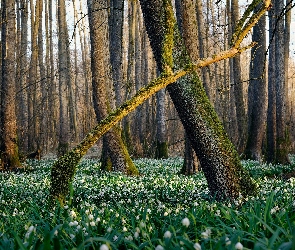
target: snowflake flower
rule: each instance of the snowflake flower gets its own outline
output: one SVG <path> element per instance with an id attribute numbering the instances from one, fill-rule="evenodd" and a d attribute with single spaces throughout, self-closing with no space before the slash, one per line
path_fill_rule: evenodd
<path id="1" fill-rule="evenodd" d="M 190 222 L 188 218 L 184 218 L 182 221 L 182 225 L 188 227 L 190 224 Z"/>
<path id="2" fill-rule="evenodd" d="M 166 231 L 164 234 L 164 238 L 171 238 L 172 235 L 170 231 Z"/>
<path id="3" fill-rule="evenodd" d="M 237 242 L 235 246 L 235 249 L 240 250 L 244 249 L 243 248 L 243 245 L 239 242 Z"/>

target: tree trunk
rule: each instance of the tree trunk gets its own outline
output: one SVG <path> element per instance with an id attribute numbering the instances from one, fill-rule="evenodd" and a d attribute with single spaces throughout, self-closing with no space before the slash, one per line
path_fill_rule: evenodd
<path id="1" fill-rule="evenodd" d="M 159 159 L 164 158 L 168 158 L 168 149 L 167 134 L 166 119 L 167 121 L 166 114 L 166 96 L 165 89 L 161 89 L 156 95 L 157 99 L 157 107 L 156 120 L 157 124 L 156 141 L 155 158 Z"/>
<path id="2" fill-rule="evenodd" d="M 244 98 L 243 87 L 243 83 L 241 73 L 241 68 L 240 55 L 236 55 L 232 60 L 233 74 L 233 90 L 235 101 L 235 107 L 237 119 L 238 129 L 238 143 L 237 148 L 239 153 L 240 153 L 244 152 L 246 140 L 247 124 L 247 120 L 246 116 Z M 239 20 L 239 5 L 238 0 L 231 0 L 231 19 L 233 27 L 233 31 L 234 30 Z"/>
<path id="3" fill-rule="evenodd" d="M 270 45 L 269 52 L 268 75 L 268 98 L 267 121 L 267 162 L 274 162 L 276 158 L 276 114 L 275 81 L 275 67 L 276 69 L 275 60 L 275 41 L 276 37 L 274 32 L 275 30 L 275 25 L 276 21 L 274 9 L 272 9 L 268 12 L 269 20 L 269 31 Z"/>
<path id="4" fill-rule="evenodd" d="M 265 71 L 266 67 L 266 59 L 265 55 L 266 49 L 266 19 L 265 14 L 253 29 L 252 41 L 259 44 L 251 50 L 251 55 L 252 61 L 250 65 L 250 80 L 248 90 L 248 136 L 246 148 L 245 153 L 246 158 L 254 160 L 262 161 L 262 144 L 265 133 L 266 125 L 266 121 L 267 87 Z"/>
<path id="5" fill-rule="evenodd" d="M 68 103 L 69 92 L 69 88 L 71 80 L 70 69 L 71 68 L 70 64 L 69 43 L 68 30 L 67 26 L 66 17 L 65 0 L 58 0 L 58 55 L 59 63 L 58 67 L 59 71 L 59 103 L 60 107 L 59 114 L 59 134 L 58 157 L 64 154 L 69 150 L 70 134 L 70 124 L 68 108 L 69 102 Z"/>
<path id="6" fill-rule="evenodd" d="M 108 70 L 110 62 L 109 53 L 108 28 L 107 17 L 107 10 L 102 8 L 106 7 L 99 2 L 90 0 L 88 0 L 89 24 L 90 29 L 91 51 L 92 84 L 93 92 L 94 107 L 97 119 L 99 121 L 103 120 L 112 109 L 114 105 L 114 101 L 113 96 L 109 93 L 113 90 L 110 85 L 111 81 L 111 72 Z M 102 157 L 102 166 L 106 169 L 117 171 L 128 174 L 138 174 L 138 172 L 130 157 L 121 137 L 121 131 L 119 127 L 115 127 L 105 135 L 104 142 L 104 151 Z M 98 9 L 102 9 L 99 11 L 93 11 Z"/>
<path id="7" fill-rule="evenodd" d="M 21 167 L 19 159 L 17 140 L 16 107 L 15 108 L 16 98 L 16 88 L 15 75 L 16 71 L 15 64 L 16 34 L 15 27 L 15 21 L 16 17 L 15 12 L 15 0 L 2 0 L 1 3 L 2 19 L 1 36 L 2 58 L 2 75 L 0 87 L 1 92 L 0 115 L 0 169 L 11 170 Z"/>
<path id="8" fill-rule="evenodd" d="M 185 144 L 184 161 L 183 166 L 181 170 L 181 173 L 185 175 L 192 175 L 199 171 L 200 164 L 195 152 L 191 145 L 190 141 L 187 135 L 185 135 Z"/>
<path id="9" fill-rule="evenodd" d="M 204 58 L 203 49 L 201 51 L 201 46 L 203 43 L 203 36 L 199 37 L 202 33 L 198 30 L 201 28 L 199 21 L 202 20 L 197 14 L 196 16 L 196 10 L 194 1 L 190 0 L 186 0 L 182 1 L 180 0 L 175 1 L 177 22 L 182 35 L 183 40 L 187 50 L 190 58 L 193 62 L 198 60 L 199 57 Z M 198 160 L 189 140 L 186 134 L 185 135 L 184 165 L 181 173 L 190 175 L 198 171 Z M 208 82 L 209 84 L 208 78 L 204 81 L 203 81 L 207 94 L 209 93 Z M 203 78 L 204 77 L 208 76 L 208 72 L 206 68 L 201 68 Z M 200 5 L 200 1 L 196 1 L 196 6 Z M 199 44 L 201 41 L 201 45 Z"/>
<path id="10" fill-rule="evenodd" d="M 243 168 L 237 153 L 227 136 L 222 125 L 215 112 L 196 73 L 191 73 L 169 86 L 167 88 L 171 98 L 177 110 L 182 123 L 199 159 L 210 189 L 211 194 L 218 199 L 238 197 L 240 192 L 243 196 L 254 193 L 255 186 L 249 175 Z M 170 6 L 164 6 L 167 1 L 145 0 L 141 0 L 141 6 L 154 54 L 159 69 L 162 73 L 165 68 L 165 63 L 163 66 L 162 52 L 164 55 L 164 61 L 172 68 L 172 59 L 175 63 L 174 68 L 180 68 L 190 62 L 177 31 L 175 33 L 175 49 L 174 58 L 172 58 L 170 53 L 165 54 L 172 44 L 163 46 L 165 39 L 170 38 L 164 31 L 169 29 L 164 27 L 165 23 L 161 14 L 165 11 L 169 11 Z M 167 24 L 175 23 L 174 16 L 171 14 L 168 18 Z"/>
<path id="11" fill-rule="evenodd" d="M 286 92 L 285 66 L 284 60 L 285 58 L 284 50 L 285 46 L 289 46 L 289 44 L 285 44 L 284 37 L 284 18 L 279 18 L 276 23 L 276 27 L 275 52 L 275 66 L 276 64 L 275 73 L 275 78 L 276 82 L 275 86 L 276 96 L 276 124 L 277 136 L 276 141 L 277 145 L 276 154 L 276 162 L 283 164 L 289 164 L 290 162 L 288 155 L 289 151 L 289 133 L 287 129 L 286 122 L 286 107 L 287 103 Z M 275 3 L 275 8 L 277 18 L 284 8 L 284 0 L 277 0 Z"/>
<path id="12" fill-rule="evenodd" d="M 111 0 L 110 3 L 109 27 L 110 37 L 110 59 L 112 67 L 112 75 L 113 83 L 115 91 L 116 103 L 117 106 L 122 103 L 123 75 L 122 54 L 123 56 L 123 26 L 124 0 Z"/>

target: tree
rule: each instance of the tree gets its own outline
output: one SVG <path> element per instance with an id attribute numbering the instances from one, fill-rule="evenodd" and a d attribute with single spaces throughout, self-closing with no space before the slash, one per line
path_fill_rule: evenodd
<path id="1" fill-rule="evenodd" d="M 178 64 L 179 69 L 173 72 L 171 66 L 173 58 L 172 53 L 173 48 L 184 48 L 181 43 L 174 43 L 175 20 L 171 5 L 165 6 L 157 4 L 152 1 L 141 2 L 144 15 L 148 14 L 149 19 L 145 19 L 146 27 L 149 27 L 148 32 L 152 40 L 156 58 L 163 71 L 160 76 L 145 87 L 139 90 L 137 94 L 111 113 L 91 130 L 81 142 L 69 152 L 57 160 L 52 167 L 51 172 L 50 201 L 59 200 L 63 206 L 69 190 L 69 186 L 74 176 L 76 169 L 78 163 L 90 147 L 105 133 L 116 124 L 125 116 L 159 90 L 173 83 L 178 87 L 178 80 L 181 78 L 193 80 L 193 82 L 183 81 L 181 86 L 176 90 L 183 101 L 183 92 L 189 94 L 186 98 L 187 103 L 183 109 L 183 113 L 186 117 L 193 118 L 198 114 L 198 120 L 190 119 L 195 128 L 197 125 L 200 130 L 194 131 L 187 129 L 193 136 L 196 135 L 196 139 L 192 139 L 192 142 L 201 146 L 202 152 L 206 158 L 209 156 L 209 162 L 201 156 L 200 160 L 207 163 L 204 170 L 206 177 L 210 177 L 214 180 L 208 181 L 210 190 L 217 198 L 234 198 L 239 194 L 239 190 L 244 195 L 255 192 L 255 186 L 250 179 L 249 175 L 245 173 L 242 167 L 237 154 L 228 139 L 209 101 L 201 84 L 197 79 L 197 74 L 192 72 L 200 67 L 204 67 L 210 64 L 236 55 L 242 52 L 250 46 L 239 48 L 240 44 L 245 36 L 269 6 L 270 2 L 265 2 L 265 5 L 258 14 L 252 16 L 247 20 L 249 12 L 243 22 L 247 21 L 244 27 L 238 30 L 235 46 L 229 50 L 201 61 L 194 65 L 191 63 L 183 50 L 179 51 L 181 58 L 174 59 L 181 59 L 182 64 Z M 221 172 L 227 176 L 221 176 L 236 182 L 227 182 L 218 175 L 216 175 Z M 166 21 L 161 19 L 162 15 L 159 15 L 161 10 L 165 12 Z M 159 33 L 155 32 L 154 37 L 149 33 L 152 31 L 166 31 L 166 33 Z M 186 88 L 191 89 L 191 82 L 196 88 L 189 92 Z M 223 184 L 216 193 L 218 184 Z M 176 34 L 176 42 L 181 38 Z M 163 40 L 163 51 L 161 50 L 162 38 Z M 234 179 L 236 173 L 240 178 Z M 186 119 L 184 124 L 190 124 Z M 232 170 L 236 171 L 235 173 L 225 170 Z M 213 168 L 211 172 L 208 165 Z M 158 45 L 154 41 L 161 42 Z M 224 148 L 220 148 L 221 142 Z M 159 53 L 163 53 L 160 58 Z M 209 154 L 214 154 L 214 157 Z"/>
<path id="2" fill-rule="evenodd" d="M 245 152 L 246 159 L 247 158 L 255 160 L 262 161 L 262 143 L 264 138 L 266 127 L 266 119 L 267 91 L 266 75 L 265 77 L 266 70 L 265 63 L 261 63 L 266 61 L 265 52 L 266 54 L 266 18 L 264 14 L 253 29 L 252 41 L 257 42 L 257 46 L 253 47 L 251 51 L 251 55 L 252 61 L 250 67 L 250 80 L 248 90 L 248 137 Z M 256 11 L 259 9 L 257 7 Z"/>
<path id="3" fill-rule="evenodd" d="M 114 106 L 114 99 L 112 94 L 111 79 L 110 71 L 108 70 L 109 60 L 110 60 L 109 53 L 108 26 L 108 14 L 104 3 L 94 0 L 87 0 L 90 32 L 91 48 L 91 54 L 92 82 L 94 106 L 95 111 L 98 122 L 104 119 Z M 117 171 L 128 174 L 138 174 L 138 171 L 132 161 L 125 146 L 121 137 L 121 131 L 119 127 L 115 127 L 105 134 L 103 143 L 104 143 L 102 159 L 102 165 L 105 169 Z"/>
<path id="4" fill-rule="evenodd" d="M 167 89 L 176 108 L 183 125 L 202 166 L 211 194 L 218 199 L 229 198 L 235 198 L 241 193 L 245 196 L 254 192 L 255 186 L 249 175 L 242 167 L 237 153 L 227 136 L 222 125 L 215 112 L 196 73 L 191 73 L 174 83 L 168 86 Z M 145 0 L 141 0 L 142 11 L 156 61 L 160 72 L 165 72 L 165 67 L 180 68 L 191 62 L 187 55 L 179 34 L 176 29 L 174 36 L 175 40 L 170 38 L 169 29 L 174 29 L 175 22 L 173 12 L 164 19 L 162 13 L 168 12 L 172 8 L 167 1 Z M 243 31 L 242 26 L 235 33 L 235 45 L 241 39 L 240 35 Z M 173 56 L 170 50 L 174 47 Z M 166 39 L 171 39 L 167 44 Z M 169 27 L 164 25 L 169 23 Z M 249 22 L 254 20 L 250 18 Z"/>
<path id="5" fill-rule="evenodd" d="M 65 0 L 58 0 L 58 56 L 59 62 L 58 66 L 59 72 L 59 108 L 60 106 L 59 115 L 59 136 L 58 155 L 60 156 L 64 154 L 69 150 L 70 134 L 70 125 L 68 109 L 68 92 L 71 81 L 71 77 L 70 70 L 71 66 L 70 62 L 69 41 L 68 31 L 66 19 L 66 15 Z"/>
<path id="6" fill-rule="evenodd" d="M 244 151 L 246 139 L 247 125 L 247 120 L 244 100 L 243 83 L 241 73 L 241 64 L 240 55 L 238 55 L 231 59 L 232 61 L 231 65 L 233 74 L 233 91 L 235 103 L 235 107 L 237 123 L 238 127 L 238 141 L 237 148 L 240 154 Z M 238 23 L 240 18 L 239 11 L 239 5 L 238 0 L 231 0 L 231 19 L 233 31 L 237 28 Z"/>
<path id="7" fill-rule="evenodd" d="M 0 102 L 0 169 L 10 170 L 21 167 L 19 159 L 17 140 L 16 107 L 16 88 L 15 75 L 16 71 L 15 64 L 16 35 L 15 30 L 15 0 L 2 0 L 1 3 L 2 18 L 1 35 L 2 60 L 1 71 L 2 71 L 0 89 L 1 93 Z"/>
<path id="8" fill-rule="evenodd" d="M 195 3 L 191 0 L 185 0 L 183 1 L 179 0 L 175 1 L 176 9 L 176 14 L 178 26 L 180 31 L 189 56 L 192 61 L 197 61 L 199 57 L 204 58 L 203 49 L 203 39 L 202 32 L 199 30 L 204 28 L 200 25 L 202 13 L 203 12 L 196 14 L 196 11 L 201 4 L 199 0 Z M 193 149 L 189 138 L 186 133 L 185 136 L 184 162 L 181 173 L 189 175 L 193 174 L 198 171 L 199 166 L 199 162 Z M 209 91 L 208 84 L 209 83 L 208 76 L 208 71 L 204 68 L 201 69 L 203 79 L 207 79 L 203 83 L 208 95 Z"/>
<path id="9" fill-rule="evenodd" d="M 268 84 L 268 106 L 267 129 L 267 160 L 270 162 L 275 162 L 283 164 L 289 164 L 290 162 L 288 155 L 289 151 L 289 134 L 286 122 L 286 103 L 287 105 L 286 90 L 285 65 L 285 46 L 289 46 L 289 44 L 286 45 L 284 40 L 285 36 L 284 31 L 285 29 L 284 20 L 281 13 L 284 8 L 284 1 L 279 0 L 275 2 L 274 8 L 270 12 L 269 22 L 271 43 L 269 53 Z"/>

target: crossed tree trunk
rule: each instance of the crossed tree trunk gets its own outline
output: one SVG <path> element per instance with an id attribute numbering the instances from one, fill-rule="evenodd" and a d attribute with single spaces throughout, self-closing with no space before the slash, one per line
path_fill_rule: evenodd
<path id="1" fill-rule="evenodd" d="M 63 205 L 69 190 L 69 186 L 73 179 L 77 165 L 90 147 L 105 133 L 129 113 L 159 90 L 171 84 L 168 88 L 169 93 L 177 109 L 187 133 L 190 137 L 193 147 L 197 153 L 207 180 L 210 191 L 217 199 L 227 198 L 232 199 L 237 198 L 240 193 L 244 196 L 255 193 L 255 186 L 247 172 L 243 169 L 236 151 L 227 136 L 205 92 L 203 85 L 194 71 L 199 68 L 224 59 L 232 57 L 255 45 L 253 44 L 240 49 L 241 41 L 249 31 L 270 6 L 270 2 L 266 1 L 258 13 L 250 15 L 257 4 L 257 1 L 250 5 L 238 24 L 233 39 L 233 47 L 229 50 L 193 64 L 187 55 L 178 32 L 171 3 L 166 0 L 161 1 L 155 0 L 141 0 L 141 6 L 153 50 L 161 75 L 145 87 L 139 90 L 137 94 L 111 113 L 88 133 L 79 145 L 57 160 L 52 167 L 51 174 L 50 201 L 58 200 Z"/>

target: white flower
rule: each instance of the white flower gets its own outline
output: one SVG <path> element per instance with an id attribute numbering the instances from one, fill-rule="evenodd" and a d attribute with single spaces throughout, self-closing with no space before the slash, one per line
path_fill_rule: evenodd
<path id="1" fill-rule="evenodd" d="M 124 226 L 122 231 L 125 232 L 127 231 L 127 228 Z"/>
<path id="2" fill-rule="evenodd" d="M 75 235 L 73 234 L 71 234 L 69 235 L 71 239 L 75 238 Z"/>
<path id="3" fill-rule="evenodd" d="M 156 250 L 164 250 L 163 246 L 159 245 L 157 245 L 155 249 Z"/>
<path id="4" fill-rule="evenodd" d="M 113 241 L 116 241 L 118 238 L 118 236 L 116 235 L 113 236 Z"/>
<path id="5" fill-rule="evenodd" d="M 97 217 L 96 220 L 96 222 L 100 222 L 100 217 Z"/>
<path id="6" fill-rule="evenodd" d="M 112 228 L 110 227 L 108 227 L 107 231 L 109 234 L 112 230 Z"/>
<path id="7" fill-rule="evenodd" d="M 243 246 L 239 241 L 237 244 L 236 242 L 235 249 L 240 250 L 244 249 L 243 248 Z"/>
<path id="8" fill-rule="evenodd" d="M 70 226 L 74 226 L 74 222 L 70 222 L 69 225 Z"/>
<path id="9" fill-rule="evenodd" d="M 227 236 L 225 239 L 225 242 L 227 246 L 231 244 L 231 242 Z"/>
<path id="10" fill-rule="evenodd" d="M 133 238 L 130 234 L 126 239 L 130 241 L 133 241 Z"/>
<path id="11" fill-rule="evenodd" d="M 72 210 L 70 212 L 70 216 L 72 217 L 76 217 L 76 213 Z"/>
<path id="12" fill-rule="evenodd" d="M 206 231 L 201 233 L 202 238 L 207 239 L 210 237 L 211 233 L 211 229 L 206 229 Z"/>
<path id="13" fill-rule="evenodd" d="M 106 244 L 102 244 L 100 247 L 100 250 L 109 250 L 109 248 Z"/>
<path id="14" fill-rule="evenodd" d="M 95 222 L 93 221 L 91 221 L 90 224 L 93 228 L 95 226 Z"/>
<path id="15" fill-rule="evenodd" d="M 164 238 L 171 238 L 172 235 L 170 231 L 166 231 L 164 234 Z"/>
<path id="16" fill-rule="evenodd" d="M 68 209 L 68 205 L 66 205 L 65 204 L 64 209 Z"/>
<path id="17" fill-rule="evenodd" d="M 164 213 L 164 216 L 168 216 L 168 212 L 166 210 Z"/>
<path id="18" fill-rule="evenodd" d="M 93 220 L 94 218 L 95 217 L 91 214 L 89 214 L 88 218 L 90 219 L 88 220 Z"/>
<path id="19" fill-rule="evenodd" d="M 134 237 L 137 238 L 139 237 L 139 233 L 137 231 L 134 233 Z"/>
<path id="20" fill-rule="evenodd" d="M 58 234 L 58 230 L 55 230 L 54 235 L 57 236 Z"/>
<path id="21" fill-rule="evenodd" d="M 144 222 L 140 222 L 140 227 L 145 227 L 145 223 Z"/>
<path id="22" fill-rule="evenodd" d="M 201 250 L 201 245 L 199 243 L 195 243 L 194 245 L 194 249 L 197 250 Z"/>
<path id="23" fill-rule="evenodd" d="M 34 231 L 35 228 L 32 224 L 28 229 L 28 233 L 30 233 Z"/>
<path id="24" fill-rule="evenodd" d="M 182 221 L 182 225 L 188 227 L 190 224 L 190 222 L 188 218 L 184 218 Z"/>

